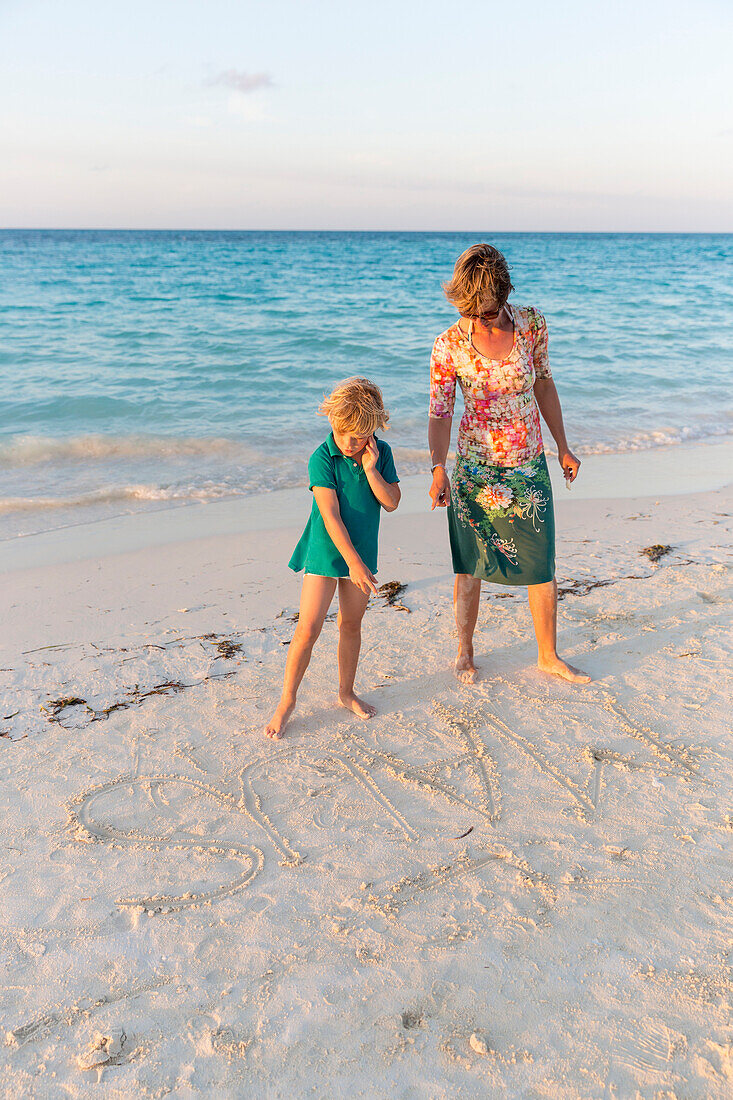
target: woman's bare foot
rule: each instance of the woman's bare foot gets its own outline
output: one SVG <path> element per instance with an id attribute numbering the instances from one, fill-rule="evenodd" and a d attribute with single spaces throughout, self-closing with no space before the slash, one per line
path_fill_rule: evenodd
<path id="1" fill-rule="evenodd" d="M 558 655 L 544 659 L 538 658 L 538 668 L 542 671 L 548 674 L 557 676 L 572 683 L 583 684 L 591 682 L 591 676 L 562 660 Z"/>
<path id="2" fill-rule="evenodd" d="M 285 705 L 281 702 L 277 708 L 273 717 L 265 728 L 265 735 L 271 739 L 281 739 L 286 726 L 295 708 L 295 703 Z"/>
<path id="3" fill-rule="evenodd" d="M 464 684 L 471 684 L 475 683 L 478 676 L 478 671 L 474 664 L 472 655 L 458 655 L 455 664 L 455 674 L 459 681 Z"/>
<path id="4" fill-rule="evenodd" d="M 352 692 L 339 694 L 339 701 L 340 705 L 353 712 L 355 715 L 363 720 L 367 720 L 376 715 L 377 711 L 375 707 L 358 697 Z"/>

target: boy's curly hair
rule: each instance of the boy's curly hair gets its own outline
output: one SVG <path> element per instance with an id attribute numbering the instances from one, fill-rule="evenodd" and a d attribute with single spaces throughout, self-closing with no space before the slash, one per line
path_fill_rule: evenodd
<path id="1" fill-rule="evenodd" d="M 384 406 L 382 393 L 378 386 L 369 379 L 361 377 L 351 377 L 338 384 L 331 394 L 325 397 L 319 409 L 319 413 L 328 417 L 333 427 L 341 433 L 350 433 L 362 437 L 371 436 L 377 429 L 386 430 L 389 414 Z"/>

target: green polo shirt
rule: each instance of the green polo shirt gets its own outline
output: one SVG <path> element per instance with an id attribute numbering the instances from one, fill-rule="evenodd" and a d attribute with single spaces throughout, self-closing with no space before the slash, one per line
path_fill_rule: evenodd
<path id="1" fill-rule="evenodd" d="M 381 506 L 371 489 L 366 474 L 360 464 L 340 451 L 331 432 L 328 438 L 311 456 L 308 464 L 309 486 L 331 488 L 337 493 L 341 517 L 356 551 L 371 572 L 377 573 L 378 534 Z M 289 563 L 291 569 L 323 576 L 346 577 L 349 573 L 348 566 L 328 534 L 315 498 L 309 520 Z M 387 483 L 393 484 L 399 482 L 390 446 L 375 436 L 379 453 L 377 469 Z"/>

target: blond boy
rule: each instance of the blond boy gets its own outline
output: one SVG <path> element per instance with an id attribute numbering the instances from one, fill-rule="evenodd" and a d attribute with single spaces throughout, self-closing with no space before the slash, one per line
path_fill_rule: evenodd
<path id="1" fill-rule="evenodd" d="M 310 519 L 288 565 L 295 571 L 305 570 L 297 627 L 289 648 L 281 700 L 264 733 L 272 739 L 280 739 L 296 705 L 296 695 L 337 587 L 339 595 L 338 702 L 362 719 L 370 719 L 377 711 L 353 692 L 361 641 L 361 623 L 371 593 L 377 591 L 376 579 L 379 522 L 382 508 L 391 512 L 397 508 L 401 496 L 391 448 L 373 433 L 387 426 L 388 417 L 379 388 L 366 378 L 350 378 L 340 384 L 324 401 L 319 411 L 328 417 L 333 431 L 308 462 L 309 483 L 314 497 Z"/>

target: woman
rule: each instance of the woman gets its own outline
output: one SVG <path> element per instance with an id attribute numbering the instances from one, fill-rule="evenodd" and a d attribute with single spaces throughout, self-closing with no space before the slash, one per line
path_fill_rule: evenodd
<path id="1" fill-rule="evenodd" d="M 507 303 L 512 287 L 507 262 L 498 250 L 483 242 L 470 247 L 457 259 L 452 280 L 444 286 L 446 297 L 460 312 L 460 319 L 436 339 L 432 353 L 429 440 L 433 478 L 430 493 L 433 507 L 447 507 L 455 581 L 454 602 L 459 642 L 455 673 L 463 683 L 472 683 L 478 674 L 474 664 L 473 637 L 478 614 L 481 580 L 527 587 L 538 647 L 539 669 L 575 683 L 588 683 L 591 678 L 559 657 L 556 647 L 557 590 L 555 578 L 554 516 L 552 492 L 543 446 L 539 415 L 540 411 L 557 445 L 558 458 L 568 485 L 575 480 L 581 463 L 567 445 L 559 399 L 549 368 L 547 327 L 543 315 L 531 307 L 521 308 Z M 466 405 L 459 429 L 456 463 L 451 484 L 446 471 L 457 380 Z"/>

